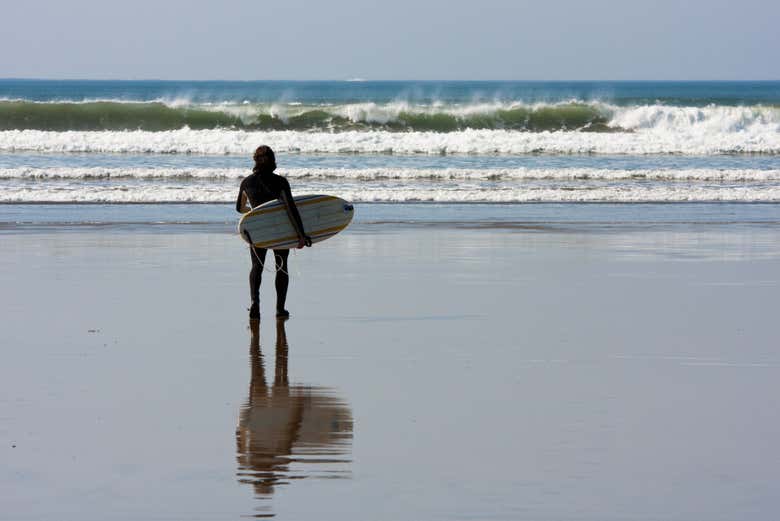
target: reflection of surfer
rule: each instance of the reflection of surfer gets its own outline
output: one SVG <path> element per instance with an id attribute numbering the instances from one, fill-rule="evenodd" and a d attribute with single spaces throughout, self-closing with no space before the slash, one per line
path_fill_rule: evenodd
<path id="1" fill-rule="evenodd" d="M 236 435 L 239 482 L 253 484 L 257 496 L 268 496 L 273 493 L 275 485 L 285 483 L 290 464 L 342 464 L 349 461 L 337 456 L 347 452 L 346 444 L 351 440 L 352 426 L 351 412 L 343 402 L 331 396 L 323 388 L 290 386 L 288 379 L 288 348 L 284 319 L 278 319 L 277 324 L 275 368 L 273 385 L 267 386 L 262 352 L 259 343 L 259 321 L 250 320 L 251 339 L 250 344 L 251 380 L 248 400 L 240 415 Z M 294 452 L 306 455 L 301 460 L 296 457 Z M 295 473 L 301 477 L 302 469 Z"/>
<path id="2" fill-rule="evenodd" d="M 251 334 L 250 352 L 251 368 L 251 378 L 249 396 L 246 406 L 241 414 L 239 426 L 236 432 L 239 472 L 245 477 L 241 481 L 253 483 L 257 495 L 270 495 L 273 491 L 273 487 L 287 469 L 292 448 L 301 419 L 303 406 L 303 397 L 290 397 L 287 376 L 287 346 L 283 320 L 277 321 L 276 372 L 273 386 L 269 389 L 266 383 L 264 364 L 259 344 L 259 322 L 254 320 L 250 322 Z"/>
<path id="3" fill-rule="evenodd" d="M 244 179 L 241 183 L 236 203 L 236 211 L 244 213 L 259 205 L 272 200 L 278 200 L 284 205 L 291 223 L 298 236 L 298 248 L 312 245 L 311 238 L 305 234 L 302 221 L 292 195 L 288 181 L 283 177 L 273 173 L 276 168 L 275 155 L 269 146 L 259 146 L 253 155 L 255 163 L 253 173 Z M 289 281 L 287 262 L 289 249 L 273 250 L 276 268 L 275 286 L 277 295 L 276 317 L 287 317 L 290 313 L 284 308 Z M 259 318 L 259 290 L 267 250 L 263 248 L 256 248 L 252 246 L 251 251 L 252 266 L 250 274 L 250 289 L 251 305 L 249 311 L 250 318 Z"/>

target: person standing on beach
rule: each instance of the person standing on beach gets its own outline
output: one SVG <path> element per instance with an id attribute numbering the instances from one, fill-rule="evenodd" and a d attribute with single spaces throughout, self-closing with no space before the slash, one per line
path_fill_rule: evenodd
<path id="1" fill-rule="evenodd" d="M 312 246 L 311 238 L 305 234 L 302 221 L 292 195 L 289 183 L 285 178 L 274 173 L 276 166 L 274 151 L 268 146 L 259 146 L 253 156 L 255 164 L 252 174 L 242 180 L 236 203 L 236 210 L 240 213 L 245 213 L 267 201 L 278 200 L 284 205 L 291 223 L 299 238 L 297 247 Z M 288 318 L 290 313 L 285 309 L 286 297 L 289 283 L 288 264 L 289 249 L 273 250 L 276 268 L 275 286 L 277 295 L 276 310 L 276 318 Z M 251 303 L 249 310 L 249 319 L 259 319 L 259 290 L 267 249 L 250 246 L 252 265 L 249 278 Z"/>

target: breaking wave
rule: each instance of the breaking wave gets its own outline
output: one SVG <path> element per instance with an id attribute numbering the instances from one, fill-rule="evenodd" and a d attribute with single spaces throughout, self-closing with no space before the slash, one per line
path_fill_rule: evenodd
<path id="1" fill-rule="evenodd" d="M 188 105 L 183 103 L 94 101 L 90 102 L 46 102 L 0 101 L 0 130 L 27 129 L 64 131 L 71 130 L 139 130 L 158 131 L 179 129 L 185 126 L 194 129 L 209 129 L 222 128 L 252 130 L 330 130 L 334 131 L 378 129 L 396 131 L 428 131 L 449 132 L 468 128 L 540 131 L 547 130 L 607 130 L 607 115 L 599 106 L 575 103 L 549 105 L 485 104 L 458 106 L 419 106 L 403 103 L 378 104 L 370 102 L 340 105 L 264 104 L 230 104 Z"/>
<path id="2" fill-rule="evenodd" d="M 361 131 L 418 132 L 457 132 L 469 129 L 482 130 L 614 132 L 628 132 L 648 129 L 678 131 L 700 126 L 702 131 L 737 132 L 761 126 L 768 131 L 780 132 L 780 107 L 769 105 L 735 106 L 674 106 L 659 104 L 620 106 L 597 102 L 572 101 L 553 103 L 504 102 L 461 104 L 432 103 L 423 105 L 406 102 L 378 103 L 374 102 L 309 105 L 298 103 L 255 104 L 251 103 L 220 103 L 192 104 L 184 100 L 144 102 L 105 100 L 78 102 L 33 102 L 25 100 L 0 100 L 0 130 L 85 131 L 122 131 L 139 130 L 156 132 L 177 130 L 185 128 L 196 130 L 224 129 L 254 131 L 319 131 L 338 132 Z"/>

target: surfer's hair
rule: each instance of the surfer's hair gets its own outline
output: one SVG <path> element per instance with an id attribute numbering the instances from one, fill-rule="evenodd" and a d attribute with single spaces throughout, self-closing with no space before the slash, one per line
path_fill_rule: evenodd
<path id="1" fill-rule="evenodd" d="M 272 149 L 268 146 L 262 145 L 255 150 L 253 157 L 255 164 L 254 171 L 265 171 L 273 168 L 275 164 L 275 155 Z"/>

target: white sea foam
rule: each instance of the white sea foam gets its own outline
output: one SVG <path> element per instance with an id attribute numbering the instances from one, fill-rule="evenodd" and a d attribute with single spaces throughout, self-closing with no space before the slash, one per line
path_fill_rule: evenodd
<path id="1" fill-rule="evenodd" d="M 467 169 L 460 168 L 420 169 L 387 167 L 383 168 L 281 168 L 277 172 L 291 179 L 333 181 L 369 181 L 396 180 L 409 184 L 419 181 L 487 181 L 558 180 L 624 181 L 629 180 L 666 181 L 761 182 L 780 181 L 780 169 L 716 169 L 710 168 L 688 169 L 608 169 L 586 168 L 505 168 Z M 13 180 L 46 180 L 93 179 L 186 180 L 190 179 L 217 180 L 241 179 L 251 172 L 247 168 L 118 168 L 88 167 L 53 167 L 49 168 L 0 168 L 0 179 Z"/>
<path id="2" fill-rule="evenodd" d="M 639 131 L 652 131 L 658 134 L 674 133 L 711 135 L 747 132 L 776 134 L 780 132 L 780 108 L 763 106 L 729 106 L 681 107 L 656 104 L 626 107 L 611 107 L 612 116 L 610 126 Z"/>
<path id="3" fill-rule="evenodd" d="M 209 130 L 183 129 L 159 132 L 139 131 L 75 131 L 61 132 L 30 130 L 0 131 L 0 151 L 139 153 L 230 154 L 250 155 L 258 144 L 267 144 L 278 152 L 299 153 L 349 153 L 380 154 L 385 153 L 443 155 L 449 154 L 512 155 L 536 153 L 567 154 L 677 154 L 704 155 L 738 153 L 780 154 L 780 130 L 767 128 L 767 124 L 758 123 L 734 132 L 714 131 L 707 126 L 694 124 L 683 130 L 665 131 L 656 126 L 649 130 L 641 129 L 630 133 L 550 132 L 526 132 L 499 130 L 469 130 L 443 133 L 429 132 L 351 131 L 342 132 L 282 131 L 256 132 L 213 129 Z"/>
<path id="4" fill-rule="evenodd" d="M 142 180 L 159 179 L 240 179 L 252 172 L 248 169 L 178 168 L 116 168 L 82 167 L 23 168 L 0 168 L 0 179 L 13 180 L 72 180 L 79 179 L 86 180 L 99 179 L 103 180 L 120 179 L 138 179 Z"/>
<path id="5" fill-rule="evenodd" d="M 547 202 L 694 202 L 717 201 L 740 202 L 780 202 L 780 185 L 714 185 L 702 183 L 656 183 L 649 185 L 638 183 L 607 184 L 603 183 L 559 184 L 461 184 L 455 183 L 404 185 L 382 183 L 370 184 L 352 183 L 344 185 L 328 185 L 300 182 L 295 184 L 296 194 L 329 192 L 356 202 L 475 202 L 498 203 Z M 192 202 L 232 204 L 236 196 L 237 182 L 226 181 L 185 185 L 168 181 L 150 182 L 129 181 L 104 183 L 64 182 L 41 185 L 37 183 L 15 183 L 0 190 L 0 203 L 188 203 Z"/>

